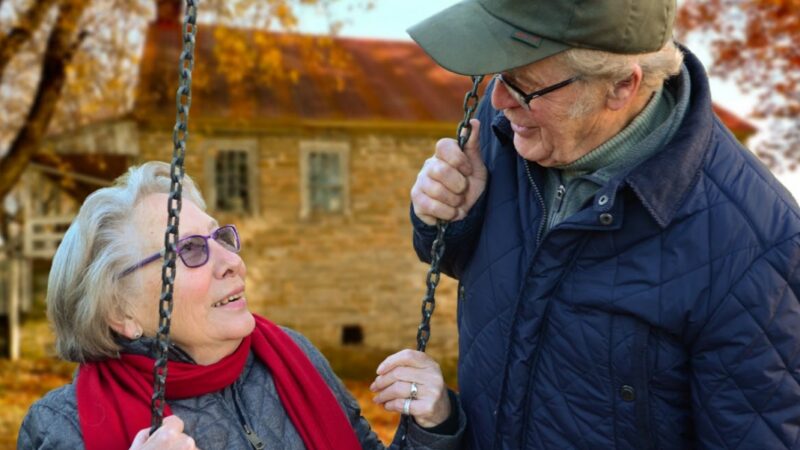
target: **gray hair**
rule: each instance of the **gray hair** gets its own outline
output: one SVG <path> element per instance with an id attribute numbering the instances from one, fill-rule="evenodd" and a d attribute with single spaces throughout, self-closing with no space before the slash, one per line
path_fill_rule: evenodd
<path id="1" fill-rule="evenodd" d="M 683 54 L 670 39 L 661 49 L 655 52 L 640 54 L 620 54 L 591 49 L 573 48 L 560 53 L 554 56 L 574 73 L 586 80 L 600 80 L 599 91 L 605 94 L 618 82 L 625 79 L 631 75 L 633 65 L 637 64 L 641 67 L 643 75 L 642 86 L 643 91 L 654 92 L 661 88 L 665 80 L 679 73 L 683 60 Z M 577 102 L 573 108 L 574 115 L 578 116 L 590 109 L 591 96 L 583 96 L 587 100 Z"/>
<path id="2" fill-rule="evenodd" d="M 48 282 L 47 303 L 48 315 L 53 324 L 56 337 L 56 352 L 62 359 L 79 362 L 118 357 L 119 347 L 107 320 L 113 316 L 123 317 L 130 308 L 126 301 L 134 290 L 129 276 L 118 280 L 118 273 L 136 262 L 142 257 L 139 245 L 132 245 L 132 237 L 137 235 L 131 224 L 133 209 L 139 201 L 150 194 L 170 192 L 170 166 L 162 162 L 148 162 L 129 169 L 127 173 L 118 178 L 113 186 L 99 189 L 88 196 L 66 233 L 54 256 Z M 205 203 L 197 187 L 186 175 L 183 180 L 183 199 L 191 201 L 204 210 Z"/>

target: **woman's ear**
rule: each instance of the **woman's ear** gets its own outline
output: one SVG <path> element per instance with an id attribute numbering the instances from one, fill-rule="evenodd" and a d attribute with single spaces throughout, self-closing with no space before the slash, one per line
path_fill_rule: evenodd
<path id="1" fill-rule="evenodd" d="M 632 72 L 628 78 L 615 82 L 612 88 L 608 93 L 606 103 L 608 108 L 615 111 L 623 109 L 637 98 L 643 78 L 642 68 L 637 64 L 634 64 Z"/>
<path id="2" fill-rule="evenodd" d="M 107 322 L 110 328 L 120 335 L 132 340 L 139 339 L 142 335 L 142 327 L 137 323 L 135 319 L 129 316 L 124 316 L 123 318 L 113 317 L 109 318 Z"/>

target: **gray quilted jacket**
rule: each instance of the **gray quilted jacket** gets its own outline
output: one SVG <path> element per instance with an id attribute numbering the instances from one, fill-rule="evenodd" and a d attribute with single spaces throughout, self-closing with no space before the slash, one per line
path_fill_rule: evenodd
<path id="1" fill-rule="evenodd" d="M 230 450 L 243 450 L 256 448 L 275 449 L 305 449 L 304 444 L 282 406 L 270 373 L 251 353 L 240 377 L 230 386 L 220 391 L 193 398 L 169 402 L 172 412 L 184 421 L 186 433 L 194 438 L 199 448 L 203 450 L 225 449 Z M 78 417 L 74 384 L 68 384 L 52 391 L 32 405 L 20 428 L 17 449 L 63 449 L 78 450 L 84 448 Z M 283 328 L 305 352 L 332 390 L 350 421 L 363 448 L 367 450 L 385 448 L 362 415 L 358 403 L 332 371 L 327 361 L 307 339 L 299 333 Z M 458 415 L 458 431 L 453 435 L 442 435 L 430 433 L 411 422 L 406 439 L 406 449 L 458 449 L 464 432 L 465 417 L 456 399 L 453 413 Z M 400 440 L 397 436 L 389 449 L 400 449 Z"/>

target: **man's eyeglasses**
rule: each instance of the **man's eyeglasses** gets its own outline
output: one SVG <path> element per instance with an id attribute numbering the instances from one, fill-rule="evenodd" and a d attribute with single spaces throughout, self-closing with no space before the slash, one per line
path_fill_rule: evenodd
<path id="1" fill-rule="evenodd" d="M 201 235 L 194 235 L 188 236 L 178 241 L 177 246 L 177 253 L 186 267 L 193 268 L 199 267 L 207 263 L 209 259 L 210 251 L 208 239 L 212 239 L 227 250 L 235 253 L 239 252 L 241 247 L 238 233 L 234 225 L 226 225 L 215 230 L 210 234 L 205 236 Z M 117 278 L 121 278 L 146 265 L 163 257 L 165 253 L 165 249 L 162 250 L 123 270 Z"/>
<path id="2" fill-rule="evenodd" d="M 534 99 L 564 87 L 578 80 L 580 77 L 576 76 L 552 85 L 528 94 L 527 94 L 507 79 L 501 73 L 495 74 L 495 79 L 503 83 L 508 88 L 507 90 L 512 97 L 525 109 L 529 111 L 530 107 L 529 103 Z"/>

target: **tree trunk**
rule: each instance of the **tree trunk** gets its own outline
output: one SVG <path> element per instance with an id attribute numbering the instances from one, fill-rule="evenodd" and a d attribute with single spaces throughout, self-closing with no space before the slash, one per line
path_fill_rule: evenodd
<path id="1" fill-rule="evenodd" d="M 57 20 L 49 39 L 44 54 L 41 75 L 33 103 L 24 123 L 11 145 L 6 155 L 0 162 L 0 199 L 4 198 L 17 182 L 31 158 L 35 154 L 44 138 L 61 94 L 66 78 L 66 69 L 82 39 L 76 32 L 80 17 L 91 0 L 62 0 Z"/>
<path id="2" fill-rule="evenodd" d="M 8 34 L 0 37 L 0 80 L 8 64 L 13 57 L 20 49 L 33 35 L 39 28 L 47 14 L 55 2 L 55 0 L 41 0 L 33 3 L 27 12 L 11 30 Z M 2 0 L 0 0 L 0 5 L 2 4 Z"/>

